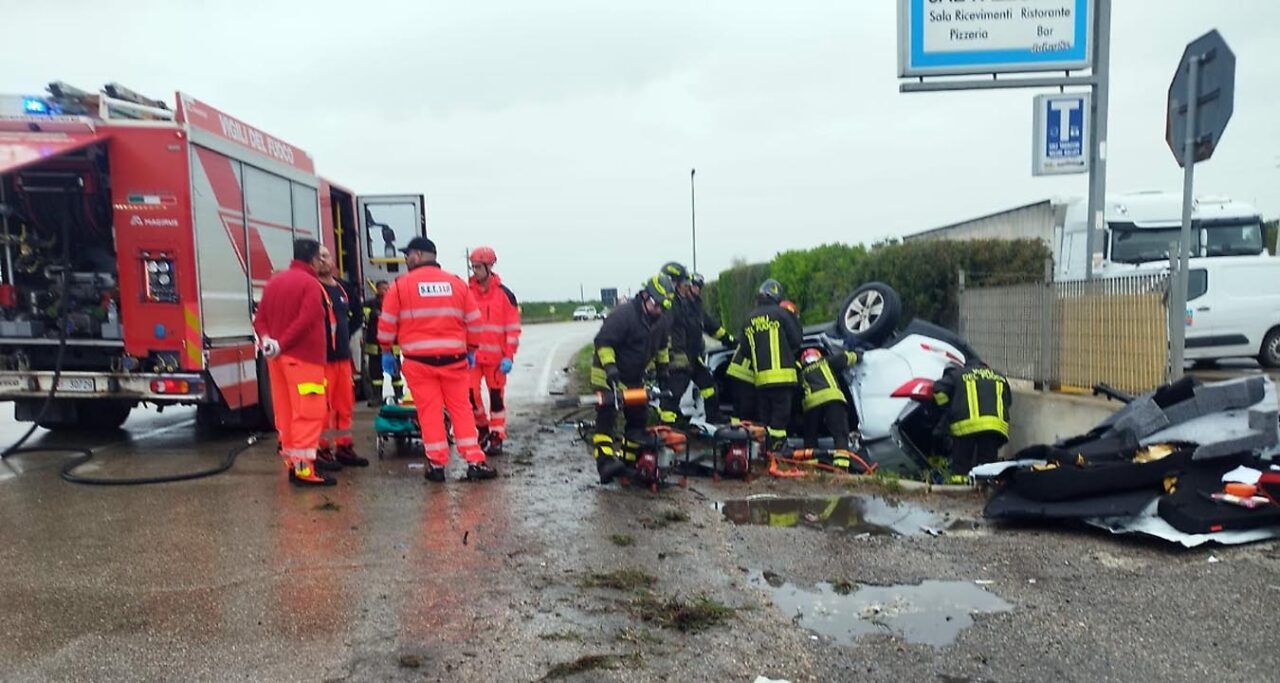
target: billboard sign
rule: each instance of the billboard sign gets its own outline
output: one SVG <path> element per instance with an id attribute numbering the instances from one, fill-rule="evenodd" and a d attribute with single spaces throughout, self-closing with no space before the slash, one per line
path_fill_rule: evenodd
<path id="1" fill-rule="evenodd" d="M 1093 0 L 1006 0 L 1002 2 L 986 2 L 982 0 L 899 0 L 898 17 L 899 47 L 899 75 L 903 77 L 1075 70 L 1089 68 L 1091 61 Z"/>
<path id="2" fill-rule="evenodd" d="M 1035 96 L 1034 104 L 1033 176 L 1088 173 L 1089 137 L 1088 123 L 1091 98 L 1089 93 L 1068 93 Z"/>

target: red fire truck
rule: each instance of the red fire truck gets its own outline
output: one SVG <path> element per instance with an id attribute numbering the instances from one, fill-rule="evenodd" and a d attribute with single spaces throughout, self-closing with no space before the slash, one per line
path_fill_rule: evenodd
<path id="1" fill-rule="evenodd" d="M 138 404 L 195 404 L 202 422 L 253 426 L 270 417 L 267 377 L 252 337 L 251 315 L 267 278 L 290 262 L 294 238 L 317 237 L 334 252 L 340 276 L 370 296 L 374 281 L 393 278 L 404 266 L 395 249 L 426 230 L 423 195 L 360 197 L 317 176 L 310 154 L 181 92 L 173 105 L 144 97 L 114 83 L 93 94 L 56 82 L 42 96 L 0 95 L 0 400 L 14 402 L 15 417 L 53 429 L 118 427 Z"/>

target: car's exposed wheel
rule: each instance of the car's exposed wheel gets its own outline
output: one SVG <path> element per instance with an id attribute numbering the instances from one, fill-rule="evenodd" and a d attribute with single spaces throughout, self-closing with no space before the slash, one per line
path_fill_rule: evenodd
<path id="1" fill-rule="evenodd" d="M 1261 347 L 1258 362 L 1263 366 L 1269 368 L 1280 368 L 1280 327 L 1275 327 L 1266 336 Z"/>
<path id="2" fill-rule="evenodd" d="M 864 285 L 855 290 L 845 301 L 841 307 L 839 317 L 836 323 L 836 333 L 847 342 L 868 345 L 877 345 L 886 340 L 896 329 L 901 313 L 901 302 L 898 293 L 892 288 L 882 283 L 875 282 Z"/>

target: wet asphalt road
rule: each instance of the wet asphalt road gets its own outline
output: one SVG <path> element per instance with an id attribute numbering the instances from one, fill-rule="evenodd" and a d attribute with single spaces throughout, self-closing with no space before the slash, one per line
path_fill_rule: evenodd
<path id="1" fill-rule="evenodd" d="M 835 480 L 722 482 L 700 479 L 656 493 L 597 486 L 591 461 L 571 429 L 552 426 L 536 397 L 555 389 L 570 354 L 591 337 L 595 324 L 529 327 L 513 381 L 510 452 L 495 462 L 505 478 L 482 484 L 424 484 L 417 457 L 380 461 L 325 491 L 289 489 L 268 442 L 249 450 L 230 473 L 196 482 L 124 489 L 77 487 L 57 479 L 58 455 L 23 456 L 0 482 L 0 513 L 6 524 L 0 551 L 0 680 L 344 680 L 533 681 L 578 662 L 575 680 L 752 681 L 759 675 L 795 681 L 862 680 L 978 681 L 1270 679 L 1280 662 L 1275 636 L 1280 624 L 1280 544 L 1180 551 L 1083 530 L 992 526 L 977 521 L 981 498 L 889 495 L 871 505 L 817 501 L 790 513 L 785 507 L 730 504 L 733 519 L 793 520 L 799 528 L 730 524 L 721 503 L 750 494 L 796 495 L 884 494 L 880 488 Z M 239 437 L 198 435 L 176 412 L 131 421 L 132 443 L 102 450 L 99 474 L 136 474 L 212 463 Z M 727 623 L 695 634 L 667 628 L 637 591 L 582 586 L 593 574 L 621 569 L 653 577 L 653 595 L 688 602 L 702 596 L 734 610 Z M 889 587 L 923 582 L 955 582 L 990 593 L 992 609 L 961 629 L 919 617 L 933 645 L 903 625 L 931 607 Z M 857 637 L 832 639 L 804 628 L 815 620 L 858 620 Z M 829 587 L 843 581 L 870 586 L 852 613 Z M 904 536 L 886 535 L 867 526 L 873 509 L 892 518 Z M 917 532 L 917 519 L 947 530 L 939 537 Z M 365 433 L 358 444 L 372 453 L 372 436 Z M 823 604 L 803 598 L 822 592 Z"/>

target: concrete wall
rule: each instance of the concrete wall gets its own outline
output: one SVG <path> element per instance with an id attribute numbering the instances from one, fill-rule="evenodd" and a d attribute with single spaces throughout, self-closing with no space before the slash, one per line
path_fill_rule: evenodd
<path id="1" fill-rule="evenodd" d="M 1085 433 L 1122 407 L 1120 403 L 1096 398 L 1039 392 L 1015 387 L 1010 418 L 1010 439 L 1001 456 L 1009 459 L 1020 450 L 1028 446 L 1054 442 L 1061 438 Z"/>
<path id="2" fill-rule="evenodd" d="M 919 240 L 1025 239 L 1040 239 L 1047 245 L 1052 246 L 1055 227 L 1060 225 L 1065 214 L 1065 205 L 1045 200 L 1039 202 L 928 230 L 904 237 L 904 241 Z"/>

